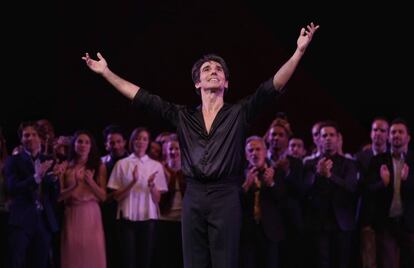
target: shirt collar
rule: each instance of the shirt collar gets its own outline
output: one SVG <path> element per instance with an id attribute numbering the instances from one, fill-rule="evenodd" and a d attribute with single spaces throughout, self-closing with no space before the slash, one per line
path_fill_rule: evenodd
<path id="1" fill-rule="evenodd" d="M 140 158 L 133 153 L 131 153 L 130 157 L 134 159 L 136 159 L 141 162 L 143 163 L 148 161 L 150 159 L 148 155 L 146 154 Z"/>
<path id="2" fill-rule="evenodd" d="M 34 157 L 31 152 L 25 149 L 23 149 L 23 152 L 28 156 L 34 161 L 36 161 L 40 156 L 40 152 L 38 152 Z"/>
<path id="3" fill-rule="evenodd" d="M 272 158 L 273 154 L 272 154 L 271 150 L 267 150 L 267 158 L 270 160 L 275 162 L 279 160 L 287 158 L 288 154 L 288 150 L 287 149 L 280 155 L 279 155 L 278 159 L 274 159 Z"/>
<path id="4" fill-rule="evenodd" d="M 374 156 L 379 154 L 387 152 L 387 148 L 385 151 L 380 151 L 376 150 L 374 146 L 373 145 L 371 149 Z"/>
<path id="5" fill-rule="evenodd" d="M 400 159 L 405 159 L 406 152 L 405 151 L 399 152 L 395 152 L 395 151 L 391 149 L 391 155 L 393 159 L 402 160 Z"/>

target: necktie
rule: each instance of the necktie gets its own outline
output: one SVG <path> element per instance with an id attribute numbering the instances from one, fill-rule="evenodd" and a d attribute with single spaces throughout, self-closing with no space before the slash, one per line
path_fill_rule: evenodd
<path id="1" fill-rule="evenodd" d="M 401 216 L 403 211 L 402 204 L 400 189 L 401 187 L 401 173 L 404 163 L 403 157 L 402 159 L 400 153 L 397 159 L 393 157 L 394 176 L 393 191 L 393 196 L 389 212 L 389 216 L 392 217 L 397 217 Z"/>
<path id="2" fill-rule="evenodd" d="M 260 182 L 257 177 L 255 180 L 255 184 L 254 201 L 254 218 L 257 223 L 261 220 L 261 211 L 260 198 L 261 182 Z"/>

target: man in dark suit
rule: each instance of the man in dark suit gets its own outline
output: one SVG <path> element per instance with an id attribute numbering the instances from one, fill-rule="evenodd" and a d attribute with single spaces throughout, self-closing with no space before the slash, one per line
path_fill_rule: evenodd
<path id="1" fill-rule="evenodd" d="M 43 268 L 47 267 L 51 241 L 51 233 L 57 230 L 57 224 L 53 209 L 53 202 L 56 201 L 59 190 L 57 179 L 62 170 L 57 166 L 51 171 L 53 160 L 49 160 L 43 155 L 41 155 L 41 142 L 36 124 L 33 122 L 25 122 L 20 125 L 18 132 L 23 149 L 20 153 L 9 158 L 5 167 L 5 176 L 7 180 L 7 187 L 11 198 L 9 223 L 9 235 L 10 267 L 25 267 L 30 264 L 30 267 L 36 267 Z"/>
<path id="2" fill-rule="evenodd" d="M 360 229 L 360 244 L 361 266 L 367 268 L 376 268 L 376 252 L 375 233 L 371 226 L 371 222 L 369 218 L 370 212 L 373 208 L 372 195 L 367 186 L 368 182 L 368 174 L 370 161 L 375 156 L 387 152 L 387 144 L 389 129 L 389 123 L 385 118 L 377 117 L 372 121 L 370 134 L 371 142 L 370 146 L 358 152 L 355 156 L 359 174 L 359 178 L 358 182 L 359 186 L 360 196 L 357 215 L 358 222 L 358 226 Z"/>
<path id="3" fill-rule="evenodd" d="M 277 172 L 277 178 L 283 181 L 286 191 L 285 197 L 281 206 L 282 210 L 283 223 L 285 227 L 285 238 L 281 245 L 281 262 L 283 267 L 301 267 L 305 265 L 304 249 L 306 248 L 304 236 L 304 227 L 302 205 L 304 192 L 303 173 L 303 166 L 302 161 L 289 155 L 288 144 L 289 146 L 289 139 L 292 135 L 292 131 L 286 117 L 279 114 L 272 122 L 265 135 L 265 141 L 268 146 L 267 157 L 272 166 Z"/>
<path id="4" fill-rule="evenodd" d="M 118 242 L 120 236 L 116 218 L 117 213 L 118 203 L 113 197 L 113 189 L 107 188 L 108 198 L 101 205 L 101 210 L 103 223 L 105 234 L 105 240 L 107 264 L 108 268 L 117 267 L 120 262 L 121 250 Z M 105 147 L 108 153 L 107 155 L 101 157 L 102 164 L 103 162 L 107 170 L 108 177 L 109 177 L 117 161 L 128 156 L 129 154 L 126 147 L 128 139 L 124 130 L 119 125 L 108 125 L 103 131 Z"/>
<path id="5" fill-rule="evenodd" d="M 354 162 L 338 154 L 338 135 L 339 131 L 335 122 L 323 122 L 320 127 L 320 136 L 319 140 L 321 144 L 322 154 L 315 158 L 310 160 L 305 163 L 305 182 L 309 187 L 307 195 L 307 226 L 312 232 L 314 247 L 316 250 L 317 267 L 349 267 L 350 259 L 351 234 L 355 227 L 356 191 L 357 193 L 357 170 Z"/>
<path id="6" fill-rule="evenodd" d="M 361 178 L 367 178 L 369 165 L 371 160 L 373 156 L 387 152 L 387 143 L 389 131 L 389 124 L 386 118 L 378 117 L 372 121 L 370 135 L 371 143 L 369 147 L 362 150 L 355 155 L 356 160 L 359 168 L 359 172 L 361 172 Z"/>
<path id="7" fill-rule="evenodd" d="M 285 192 L 283 181 L 277 177 L 277 171 L 270 165 L 266 161 L 266 147 L 263 139 L 257 136 L 252 136 L 246 140 L 246 157 L 249 163 L 249 167 L 246 171 L 246 178 L 242 186 L 244 194 L 242 199 L 243 217 L 241 240 L 241 267 L 251 268 L 262 267 L 279 267 L 279 243 L 284 237 L 284 227 L 282 222 L 281 207 Z"/>
<path id="8" fill-rule="evenodd" d="M 406 122 L 401 119 L 396 119 L 391 123 L 389 135 L 390 152 L 378 155 L 373 158 L 370 165 L 369 185 L 369 189 L 373 191 L 374 197 L 374 209 L 371 216 L 374 229 L 376 233 L 378 257 L 378 267 L 391 268 L 398 267 L 398 260 L 400 260 L 401 267 L 414 267 L 414 155 L 408 151 L 408 146 L 410 139 L 409 129 Z"/>

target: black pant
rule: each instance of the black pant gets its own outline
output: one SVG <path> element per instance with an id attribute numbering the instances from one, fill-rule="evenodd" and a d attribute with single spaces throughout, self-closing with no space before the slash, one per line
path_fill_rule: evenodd
<path id="1" fill-rule="evenodd" d="M 101 205 L 102 220 L 105 236 L 106 255 L 107 261 L 107 268 L 114 268 L 119 267 L 120 261 L 121 263 L 120 252 L 121 252 L 119 238 L 120 240 L 119 228 L 119 224 L 118 226 L 116 218 L 117 212 L 117 208 L 118 204 L 114 201 L 110 202 L 106 202 Z"/>
<path id="2" fill-rule="evenodd" d="M 377 230 L 376 233 L 377 250 L 378 252 L 377 257 L 377 261 L 378 267 L 383 268 L 392 268 L 397 267 L 406 268 L 410 268 L 414 267 L 414 233 L 410 233 L 405 230 L 402 224 L 401 219 L 395 220 L 389 219 L 385 227 L 380 230 Z"/>
<path id="3" fill-rule="evenodd" d="M 6 265 L 8 253 L 8 243 L 7 245 L 8 238 L 7 240 L 8 235 L 7 230 L 8 214 L 6 210 L 2 207 L 0 205 L 0 268 L 7 267 Z"/>
<path id="4" fill-rule="evenodd" d="M 120 245 L 122 261 L 122 267 L 135 268 L 139 267 L 144 268 L 150 268 L 154 245 L 155 220 L 140 221 L 136 221 L 120 220 L 120 239 L 121 245 Z"/>
<path id="5" fill-rule="evenodd" d="M 316 259 L 317 257 L 317 267 L 324 268 L 334 267 L 337 268 L 348 268 L 350 264 L 350 249 L 352 238 L 352 231 L 340 231 L 336 230 L 334 231 L 325 231 L 314 233 L 314 241 L 317 252 Z"/>
<path id="6" fill-rule="evenodd" d="M 244 222 L 245 226 L 248 225 L 250 226 L 242 231 L 242 237 L 240 245 L 240 267 L 245 268 L 275 268 L 280 267 L 279 252 L 279 242 L 270 240 L 266 235 L 264 231 L 263 227 L 261 223 L 253 223 L 251 221 L 247 222 Z"/>
<path id="7" fill-rule="evenodd" d="M 238 267 L 238 255 L 240 231 L 241 220 L 240 187 L 235 184 L 197 184 L 189 183 L 184 196 L 182 230 L 183 236 L 184 268 L 202 268 L 206 267 L 221 268 L 234 268 Z"/>
<path id="8" fill-rule="evenodd" d="M 40 211 L 37 220 L 27 229 L 20 226 L 9 226 L 9 235 L 8 239 L 9 243 L 9 248 L 10 260 L 9 267 L 12 268 L 31 267 L 36 268 L 44 268 L 48 266 L 49 256 L 51 244 L 51 233 L 47 228 L 47 224 L 44 216 Z"/>
<path id="9" fill-rule="evenodd" d="M 152 267 L 157 268 L 182 268 L 183 266 L 182 241 L 181 222 L 176 221 L 162 220 L 158 220 L 156 223 L 156 232 L 155 247 L 152 265 Z"/>

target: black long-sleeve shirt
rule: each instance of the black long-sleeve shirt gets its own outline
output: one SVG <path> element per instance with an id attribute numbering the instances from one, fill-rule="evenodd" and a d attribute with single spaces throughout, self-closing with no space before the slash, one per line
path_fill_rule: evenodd
<path id="1" fill-rule="evenodd" d="M 174 104 L 163 100 L 158 96 L 154 95 L 143 89 L 140 89 L 133 99 L 133 105 L 142 106 L 153 112 L 160 114 L 164 119 L 172 123 L 177 129 L 177 133 L 180 145 L 182 160 L 182 167 L 184 175 L 189 183 L 194 182 L 206 183 L 211 182 L 218 183 L 241 182 L 243 177 L 244 157 L 244 145 L 249 125 L 262 109 L 273 102 L 276 96 L 280 94 L 273 86 L 273 79 L 269 79 L 258 87 L 255 93 L 241 100 L 235 104 L 231 104 L 225 103 L 216 116 L 213 122 L 209 133 L 207 133 L 201 108 L 201 105 L 194 107 Z"/>

